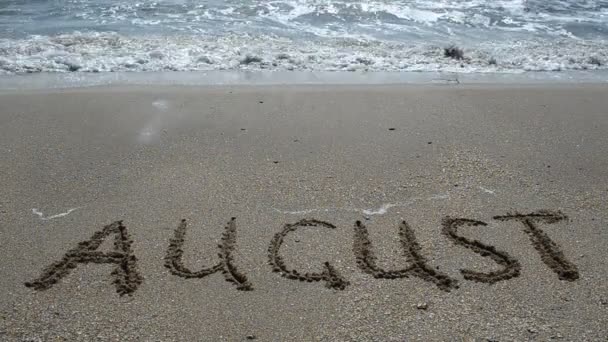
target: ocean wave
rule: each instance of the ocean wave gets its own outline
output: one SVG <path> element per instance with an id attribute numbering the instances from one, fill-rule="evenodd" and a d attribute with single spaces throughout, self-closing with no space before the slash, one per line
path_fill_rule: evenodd
<path id="1" fill-rule="evenodd" d="M 44 72 L 100 72 L 133 71 L 275 70 L 346 71 L 443 71 L 467 73 L 474 72 L 501 72 L 591 70 L 608 68 L 608 42 L 600 40 L 595 41 L 566 39 L 536 39 L 492 42 L 480 42 L 459 46 L 463 51 L 462 56 L 446 56 L 445 48 L 450 44 L 422 43 L 407 43 L 358 38 L 342 38 L 299 40 L 273 35 L 235 34 L 213 35 L 166 35 L 126 36 L 115 33 L 85 32 L 74 32 L 69 34 L 42 36 L 32 36 L 20 39 L 0 38 L 0 73 L 13 74 Z"/>
<path id="2" fill-rule="evenodd" d="M 162 30 L 182 32 L 199 32 L 213 34 L 224 32 L 249 32 L 253 29 L 276 32 L 283 31 L 292 35 L 309 34 L 326 37 L 340 37 L 361 34 L 375 34 L 376 39 L 388 35 L 403 41 L 409 41 L 416 36 L 400 34 L 404 32 L 417 32 L 423 38 L 436 37 L 439 41 L 452 33 L 465 36 L 472 34 L 477 39 L 494 40 L 517 31 L 542 36 L 574 36 L 585 39 L 589 38 L 608 37 L 608 22 L 606 18 L 608 7 L 608 0 L 580 0 L 574 1 L 552 0 L 369 0 L 364 1 L 350 0 L 221 0 L 201 3 L 187 0 L 137 0 L 133 1 L 109 0 L 72 0 L 68 2 L 26 2 L 18 0 L 6 0 L 0 7 L 0 14 L 4 17 L 0 24 L 0 37 L 2 32 L 29 34 L 48 34 L 45 30 L 63 34 L 82 25 L 97 31 L 131 32 L 148 30 L 152 27 Z M 573 23 L 580 24 L 575 30 L 569 30 Z"/>

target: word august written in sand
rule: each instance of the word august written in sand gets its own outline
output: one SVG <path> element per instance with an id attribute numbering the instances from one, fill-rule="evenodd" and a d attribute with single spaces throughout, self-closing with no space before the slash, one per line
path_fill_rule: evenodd
<path id="1" fill-rule="evenodd" d="M 79 243 L 76 248 L 69 250 L 62 259 L 44 269 L 41 276 L 25 285 L 37 290 L 49 289 L 80 264 L 87 263 L 110 264 L 115 265 L 111 275 L 117 292 L 121 295 L 134 293 L 143 280 L 138 270 L 136 257 L 131 247 L 132 241 L 122 221 L 117 221 L 94 233 L 91 239 Z M 387 270 L 379 267 L 367 228 L 360 220 L 354 224 L 352 248 L 358 269 L 376 279 L 394 279 L 417 277 L 444 291 L 449 291 L 458 287 L 458 281 L 438 271 L 429 265 L 410 225 L 405 220 L 398 224 L 398 237 L 407 261 L 403 268 Z M 187 228 L 187 220 L 182 220 L 177 227 L 166 251 L 165 266 L 172 274 L 185 278 L 203 278 L 219 272 L 240 291 L 254 290 L 244 271 L 238 269 L 232 256 L 236 247 L 237 220 L 233 217 L 226 226 L 218 246 L 218 262 L 214 265 L 194 272 L 183 264 L 183 249 Z M 539 226 L 543 224 L 550 224 L 568 219 L 562 212 L 540 211 L 527 214 L 516 213 L 493 217 L 494 220 L 512 222 L 524 230 L 543 261 L 561 280 L 574 281 L 579 278 L 577 267 L 567 259 L 559 247 Z M 459 235 L 458 228 L 465 226 L 487 226 L 485 222 L 465 218 L 445 217 L 442 223 L 442 233 L 452 242 L 484 257 L 489 258 L 499 266 L 498 271 L 482 272 L 465 269 L 460 269 L 463 279 L 491 284 L 520 276 L 521 264 L 509 254 L 490 245 Z M 312 219 L 306 219 L 284 225 L 282 230 L 274 235 L 268 248 L 268 261 L 272 270 L 284 278 L 304 282 L 324 282 L 326 287 L 342 291 L 350 285 L 348 281 L 330 262 L 321 262 L 317 273 L 302 273 L 289 267 L 281 253 L 281 247 L 286 236 L 300 229 L 335 229 L 334 224 Z M 114 235 L 113 251 L 103 252 L 97 250 L 107 237 Z"/>

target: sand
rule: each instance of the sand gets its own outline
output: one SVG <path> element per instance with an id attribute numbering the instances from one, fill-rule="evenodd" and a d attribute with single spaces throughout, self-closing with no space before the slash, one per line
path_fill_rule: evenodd
<path id="1" fill-rule="evenodd" d="M 0 341 L 241 341 L 405 341 L 606 341 L 608 337 L 608 233 L 608 86 L 604 85 L 462 85 L 353 86 L 115 86 L 59 90 L 4 91 L 0 97 Z"/>

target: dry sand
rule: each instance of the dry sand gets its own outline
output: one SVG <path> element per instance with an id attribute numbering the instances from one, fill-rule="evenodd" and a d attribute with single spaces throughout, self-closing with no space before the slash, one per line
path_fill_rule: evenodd
<path id="1" fill-rule="evenodd" d="M 55 341 L 196 341 L 272 340 L 381 341 L 604 341 L 608 340 L 608 231 L 608 86 L 409 86 L 112 87 L 2 93 L 0 102 L 0 340 Z"/>

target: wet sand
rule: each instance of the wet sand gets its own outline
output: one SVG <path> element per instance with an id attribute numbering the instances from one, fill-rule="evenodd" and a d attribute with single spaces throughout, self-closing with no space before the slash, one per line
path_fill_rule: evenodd
<path id="1" fill-rule="evenodd" d="M 229 87 L 121 86 L 59 90 L 5 91 L 0 95 L 0 340 L 15 341 L 153 341 L 323 340 L 328 341 L 605 341 L 608 337 L 608 266 L 606 262 L 608 210 L 608 86 L 604 85 L 406 86 L 233 86 Z"/>

